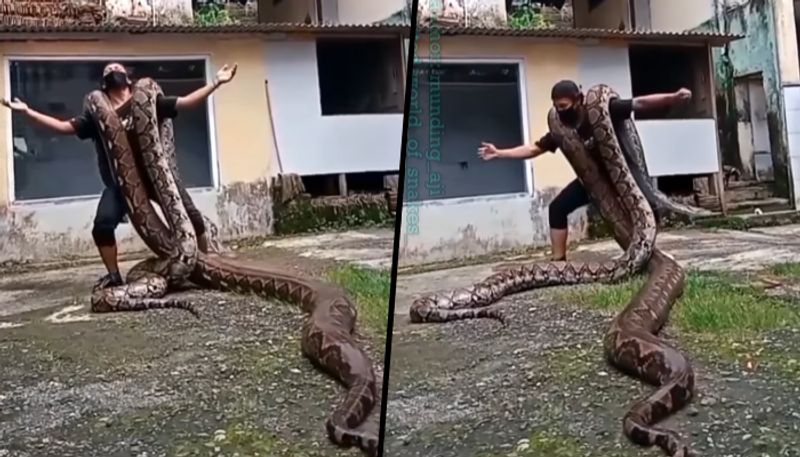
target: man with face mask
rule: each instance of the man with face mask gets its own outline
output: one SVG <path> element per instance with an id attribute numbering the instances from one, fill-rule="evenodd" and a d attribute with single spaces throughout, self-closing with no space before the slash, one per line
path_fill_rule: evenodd
<path id="1" fill-rule="evenodd" d="M 549 220 L 551 231 L 552 261 L 566 260 L 568 233 L 568 215 L 591 202 L 581 182 L 576 178 L 562 190 L 549 206 Z M 574 127 L 584 141 L 592 142 L 592 134 L 590 126 L 586 119 L 582 104 L 584 96 L 576 83 L 568 80 L 562 80 L 552 87 L 551 98 L 560 119 L 565 125 Z M 615 123 L 631 116 L 633 112 L 639 113 L 674 105 L 691 99 L 692 93 L 688 89 L 682 88 L 674 93 L 658 94 L 636 97 L 632 99 L 614 99 L 609 104 L 609 111 L 612 119 Z M 485 160 L 499 158 L 522 159 L 532 159 L 546 152 L 555 152 L 560 146 L 559 141 L 549 132 L 532 145 L 524 145 L 508 149 L 499 149 L 490 143 L 482 143 L 477 154 Z"/>
<path id="2" fill-rule="evenodd" d="M 116 227 L 126 218 L 127 206 L 112 170 L 110 161 L 96 127 L 88 110 L 80 115 L 68 120 L 60 120 L 33 110 L 17 98 L 12 101 L 0 100 L 0 104 L 25 115 L 40 125 L 61 134 L 74 134 L 81 139 L 92 139 L 95 144 L 100 177 L 105 186 L 100 198 L 93 226 L 92 235 L 108 273 L 98 281 L 104 287 L 123 285 L 123 281 L 118 266 L 115 233 Z M 103 68 L 101 88 L 107 95 L 110 102 L 128 133 L 132 131 L 131 97 L 133 84 L 125 67 L 119 63 L 110 63 Z M 228 82 L 235 76 L 237 64 L 232 67 L 225 65 L 218 71 L 213 81 L 201 88 L 183 97 L 167 96 L 159 96 L 156 102 L 158 121 L 175 118 L 180 110 L 200 106 L 219 86 Z M 188 196 L 184 195 L 185 204 L 198 238 L 198 248 L 205 253 L 208 249 L 208 241 L 202 216 Z"/>

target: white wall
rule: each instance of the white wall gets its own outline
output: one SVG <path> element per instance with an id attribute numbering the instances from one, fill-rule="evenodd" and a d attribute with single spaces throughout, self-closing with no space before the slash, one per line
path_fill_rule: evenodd
<path id="1" fill-rule="evenodd" d="M 713 18 L 714 12 L 713 0 L 649 0 L 651 28 L 654 30 L 671 31 L 682 31 L 692 29 Z"/>
<path id="2" fill-rule="evenodd" d="M 401 214 L 401 230 L 398 257 L 400 266 L 452 260 L 534 246 L 543 246 L 549 244 L 548 204 L 558 190 L 550 188 L 543 191 L 537 191 L 532 195 L 516 195 L 492 197 L 483 197 L 417 202 L 403 206 Z M 570 238 L 574 241 L 580 240 L 585 232 L 585 208 L 570 215 Z"/>
<path id="3" fill-rule="evenodd" d="M 680 120 L 648 120 L 636 121 L 636 126 L 641 139 L 649 174 L 654 177 L 674 175 L 706 174 L 719 172 L 716 120 L 712 119 L 682 119 Z"/>
<path id="4" fill-rule="evenodd" d="M 580 46 L 579 51 L 579 83 L 584 90 L 598 84 L 605 84 L 611 86 L 622 98 L 631 98 L 632 90 L 628 46 L 613 47 L 605 46 Z"/>
<path id="5" fill-rule="evenodd" d="M 794 202 L 795 207 L 800 207 L 800 86 L 788 86 L 783 88 L 786 123 L 788 136 L 790 176 L 791 176 Z"/>
<path id="6" fill-rule="evenodd" d="M 371 0 L 367 1 L 361 0 L 338 0 L 338 14 L 340 23 L 355 24 L 364 24 L 384 20 L 404 8 L 406 4 L 405 0 Z"/>
<path id="7" fill-rule="evenodd" d="M 392 114 L 322 116 L 315 44 L 313 40 L 268 42 L 266 46 L 266 72 L 269 82 L 269 93 L 278 151 L 284 173 L 295 173 L 303 175 L 395 170 L 399 168 L 403 120 L 402 113 Z"/>
<path id="8" fill-rule="evenodd" d="M 124 17 L 149 18 L 154 15 L 158 18 L 160 22 L 174 23 L 189 20 L 193 17 L 192 4 L 191 0 L 148 0 L 144 1 L 138 0 L 134 1 L 128 0 L 105 0 L 106 9 L 112 17 Z"/>

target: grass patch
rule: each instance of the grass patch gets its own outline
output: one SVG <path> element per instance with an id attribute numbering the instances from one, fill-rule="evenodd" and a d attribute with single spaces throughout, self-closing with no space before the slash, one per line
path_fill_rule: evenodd
<path id="1" fill-rule="evenodd" d="M 789 303 L 779 298 L 767 296 L 762 290 L 752 286 L 738 284 L 731 278 L 721 273 L 689 272 L 687 278 L 684 295 L 678 302 L 672 314 L 672 319 L 681 330 L 695 333 L 732 334 L 739 332 L 759 332 L 777 329 L 800 324 L 800 315 Z M 564 297 L 569 301 L 578 303 L 599 310 L 621 310 L 644 283 L 644 278 L 637 278 L 631 281 L 615 285 L 593 285 L 579 291 L 569 292 Z"/>
<path id="2" fill-rule="evenodd" d="M 349 265 L 335 267 L 328 272 L 329 279 L 345 288 L 356 300 L 360 315 L 359 321 L 366 325 L 372 333 L 381 338 L 385 338 L 387 331 L 387 327 L 389 308 L 390 284 L 390 272 L 386 270 L 378 270 Z"/>
<path id="3" fill-rule="evenodd" d="M 577 438 L 558 432 L 547 430 L 537 430 L 532 433 L 529 439 L 520 440 L 514 450 L 506 455 L 512 457 L 629 457 L 636 454 L 614 449 L 610 449 L 606 446 L 591 445 Z M 637 452 L 638 448 L 632 451 Z"/>
<path id="4" fill-rule="evenodd" d="M 225 456 L 269 457 L 282 456 L 305 457 L 313 455 L 298 449 L 282 440 L 273 434 L 248 425 L 235 423 L 229 425 L 224 429 L 217 430 L 210 434 L 206 433 L 194 435 L 192 442 L 179 443 L 172 455 L 176 457 Z"/>
<path id="5" fill-rule="evenodd" d="M 546 369 L 542 370 L 543 374 L 556 380 L 561 383 L 566 383 L 585 378 L 591 373 L 595 372 L 598 366 L 597 354 L 601 352 L 600 346 L 572 346 L 558 349 L 554 351 L 550 351 L 546 356 Z"/>
<path id="6" fill-rule="evenodd" d="M 800 262 L 789 262 L 772 265 L 768 269 L 769 273 L 779 277 L 786 278 L 791 278 L 800 279 Z"/>

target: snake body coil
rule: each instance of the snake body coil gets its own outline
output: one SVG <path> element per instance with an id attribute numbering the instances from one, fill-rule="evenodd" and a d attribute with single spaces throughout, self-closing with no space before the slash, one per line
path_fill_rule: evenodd
<path id="1" fill-rule="evenodd" d="M 562 124 L 553 108 L 548 115 L 549 130 L 561 140 L 561 149 L 595 205 L 614 230 L 615 239 L 625 251 L 622 257 L 606 263 L 548 262 L 515 267 L 496 273 L 468 288 L 421 297 L 413 302 L 410 311 L 411 322 L 441 322 L 458 319 L 481 317 L 504 319 L 502 313 L 488 306 L 508 294 L 540 287 L 621 280 L 646 269 L 649 279 L 627 306 L 612 322 L 604 338 L 604 350 L 608 361 L 623 371 L 659 387 L 655 393 L 634 405 L 623 418 L 623 431 L 633 442 L 646 446 L 659 446 L 672 457 L 689 457 L 692 453 L 675 432 L 652 426 L 690 402 L 694 386 L 694 372 L 683 354 L 658 339 L 657 334 L 667 320 L 672 306 L 683 291 L 684 272 L 674 259 L 655 247 L 657 225 L 651 205 L 687 215 L 697 215 L 703 212 L 686 206 L 675 204 L 650 186 L 639 140 L 631 121 L 625 121 L 616 132 L 608 110 L 609 102 L 619 96 L 606 85 L 598 85 L 587 91 L 585 98 L 585 114 L 592 129 L 593 147 L 588 147 L 575 130 Z"/>
<path id="2" fill-rule="evenodd" d="M 166 269 L 170 262 L 184 262 L 178 266 L 192 265 L 188 280 L 202 287 L 241 293 L 253 293 L 268 299 L 281 299 L 298 305 L 307 315 L 301 331 L 301 351 L 311 362 L 340 381 L 348 389 L 344 399 L 332 412 L 326 422 L 328 437 L 337 445 L 358 447 L 371 457 L 378 455 L 378 436 L 374 431 L 361 429 L 377 401 L 376 381 L 372 362 L 353 336 L 357 315 L 357 309 L 341 288 L 235 260 L 195 251 L 190 224 L 186 223 L 186 205 L 193 205 L 178 176 L 171 129 L 165 129 L 166 121 L 162 122 L 159 132 L 154 103 L 160 90 L 154 81 L 145 78 L 135 83 L 133 97 L 140 102 L 136 135 L 139 147 L 148 148 L 143 165 L 153 182 L 152 189 L 166 219 L 172 223 L 170 229 L 159 216 L 149 196 L 144 172 L 139 169 L 124 130 L 103 93 L 98 91 L 88 94 L 86 102 L 98 124 L 126 200 L 132 224 L 145 243 L 160 258 L 143 261 L 130 271 L 127 289 L 131 288 L 131 275 L 156 276 L 164 280 L 153 294 L 162 297 L 173 284 L 165 280 L 169 271 L 184 272 L 180 268 Z M 128 310 L 131 306 L 126 306 L 112 310 Z M 95 311 L 108 311 L 113 309 L 99 308 Z M 158 305 L 167 306 L 162 298 Z"/>

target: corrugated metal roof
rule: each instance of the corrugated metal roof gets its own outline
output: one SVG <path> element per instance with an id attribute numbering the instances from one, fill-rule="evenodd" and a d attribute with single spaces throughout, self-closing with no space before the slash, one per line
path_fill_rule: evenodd
<path id="1" fill-rule="evenodd" d="M 714 45 L 721 45 L 740 38 L 744 36 L 709 32 L 692 31 L 678 32 L 639 30 L 626 30 L 583 28 L 520 29 L 447 26 L 437 26 L 435 31 L 443 35 L 459 35 L 517 37 L 567 39 L 609 39 L 640 42 L 666 42 L 678 44 L 683 43 L 708 43 Z M 429 34 L 433 27 L 427 25 L 418 28 L 420 34 Z"/>
<path id="2" fill-rule="evenodd" d="M 61 34 L 82 33 L 86 34 L 97 33 L 119 33 L 142 34 L 148 33 L 185 34 L 210 33 L 225 34 L 252 33 L 329 33 L 333 34 L 368 33 L 398 33 L 408 35 L 410 31 L 410 24 L 394 23 L 359 24 L 321 24 L 317 25 L 298 23 L 259 23 L 224 25 L 158 25 L 137 23 L 77 24 L 18 24 L 12 25 L 0 24 L 0 34 L 32 34 L 53 33 Z"/>

